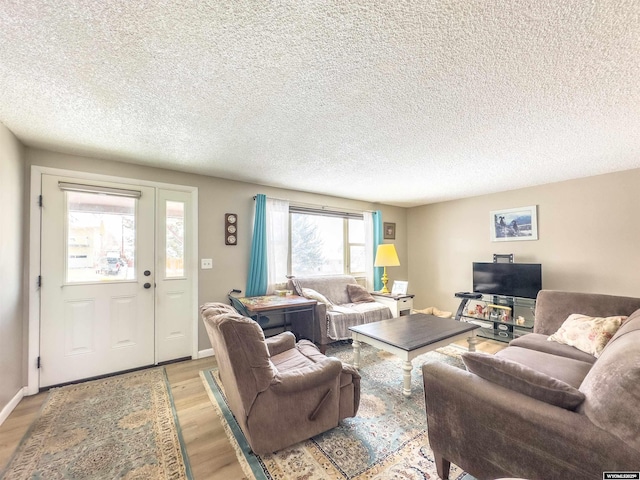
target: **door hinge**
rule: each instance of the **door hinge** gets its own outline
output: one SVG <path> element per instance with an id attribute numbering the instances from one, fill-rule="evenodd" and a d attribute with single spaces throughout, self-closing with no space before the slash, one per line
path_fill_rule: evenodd
<path id="1" fill-rule="evenodd" d="M 39 275 L 37 279 L 37 286 L 40 287 L 42 286 L 42 277 Z"/>
<path id="2" fill-rule="evenodd" d="M 40 369 L 41 367 L 41 358 L 39 355 L 37 358 L 37 368 Z"/>
<path id="3" fill-rule="evenodd" d="M 43 206 L 43 197 L 44 196 L 40 195 L 38 197 L 38 206 L 41 207 Z"/>

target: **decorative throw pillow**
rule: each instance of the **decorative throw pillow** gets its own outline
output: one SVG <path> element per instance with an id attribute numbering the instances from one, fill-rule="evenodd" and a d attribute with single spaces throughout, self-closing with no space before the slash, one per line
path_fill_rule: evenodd
<path id="1" fill-rule="evenodd" d="M 302 288 L 302 296 L 311 299 L 331 307 L 334 304 L 323 295 L 315 290 L 310 288 Z"/>
<path id="2" fill-rule="evenodd" d="M 511 360 L 479 352 L 466 352 L 462 354 L 462 359 L 468 371 L 477 375 L 491 382 L 541 401 L 566 409 L 573 410 L 584 401 L 585 395 L 573 386 L 535 370 L 527 366 Z"/>
<path id="3" fill-rule="evenodd" d="M 592 317 L 581 314 L 571 314 L 560 327 L 557 332 L 548 337 L 547 341 L 554 341 L 558 343 L 569 345 L 594 356 L 599 357 L 603 349 L 616 332 L 627 317 L 623 316 L 601 317 Z"/>
<path id="4" fill-rule="evenodd" d="M 375 300 L 370 294 L 363 286 L 356 284 L 347 284 L 347 291 L 350 299 L 352 303 L 362 303 L 375 302 Z"/>

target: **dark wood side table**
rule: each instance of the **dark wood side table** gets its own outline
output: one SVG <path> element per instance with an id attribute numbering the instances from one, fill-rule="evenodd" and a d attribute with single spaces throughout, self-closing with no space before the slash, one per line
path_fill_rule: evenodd
<path id="1" fill-rule="evenodd" d="M 284 296 L 276 295 L 264 295 L 266 296 L 244 297 L 238 299 L 245 307 L 250 314 L 255 314 L 259 324 L 261 317 L 267 318 L 267 313 L 274 314 L 283 315 L 283 324 L 273 326 L 266 328 L 269 329 L 283 327 L 286 332 L 287 325 L 291 326 L 291 322 L 287 322 L 289 314 L 306 312 L 310 313 L 310 318 L 312 325 L 315 321 L 315 307 L 318 301 L 295 295 L 288 295 Z M 315 337 L 315 328 L 312 327 L 312 336 Z M 315 343 L 315 338 L 310 339 Z"/>

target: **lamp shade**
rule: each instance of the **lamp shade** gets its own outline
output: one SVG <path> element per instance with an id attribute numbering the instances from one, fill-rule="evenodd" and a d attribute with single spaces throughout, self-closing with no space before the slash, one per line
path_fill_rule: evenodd
<path id="1" fill-rule="evenodd" d="M 394 244 L 380 244 L 377 249 L 374 265 L 376 267 L 380 267 L 399 266 L 400 264 L 398 256 Z"/>

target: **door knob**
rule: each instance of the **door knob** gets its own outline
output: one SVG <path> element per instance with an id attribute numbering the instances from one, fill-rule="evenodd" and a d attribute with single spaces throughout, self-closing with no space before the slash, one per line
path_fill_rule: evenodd
<path id="1" fill-rule="evenodd" d="M 143 272 L 144 276 L 150 276 L 151 274 L 152 273 L 148 270 L 146 270 Z"/>
<path id="2" fill-rule="evenodd" d="M 145 283 L 144 286 L 145 289 L 149 289 L 151 286 L 151 284 L 149 283 Z"/>

